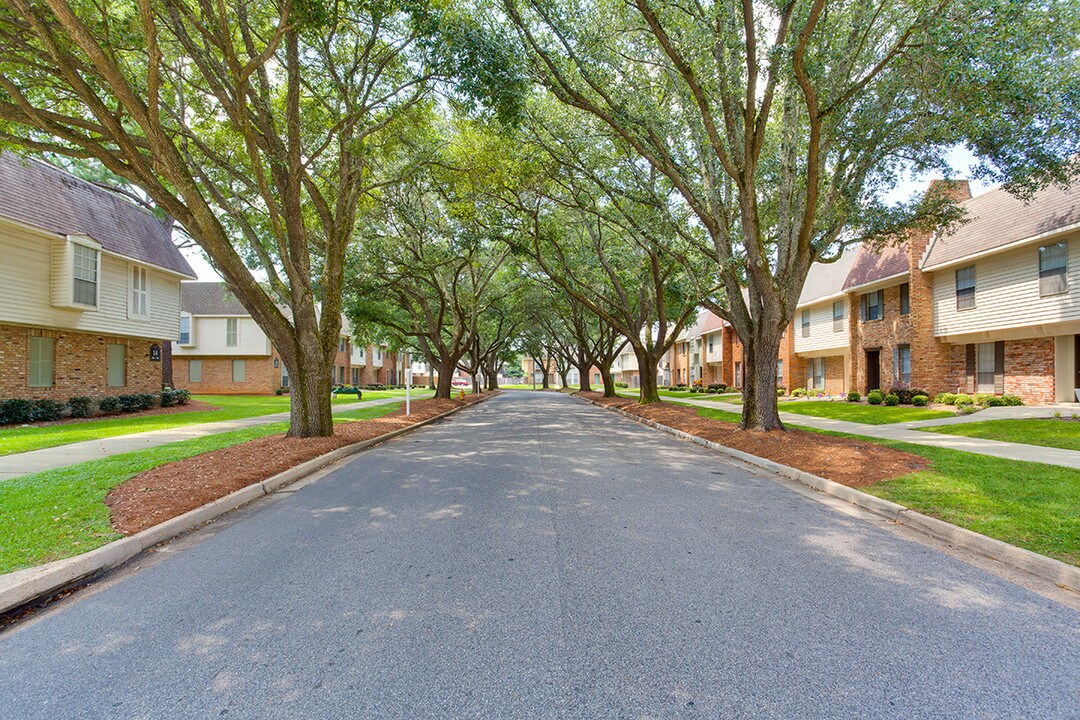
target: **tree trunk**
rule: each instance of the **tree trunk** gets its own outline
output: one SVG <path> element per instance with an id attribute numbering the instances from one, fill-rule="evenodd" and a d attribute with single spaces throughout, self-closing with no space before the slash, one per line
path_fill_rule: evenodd
<path id="1" fill-rule="evenodd" d="M 609 362 L 605 368 L 604 364 L 600 366 L 600 372 L 604 388 L 603 393 L 603 397 L 608 398 L 617 396 L 613 375 L 610 369 L 610 364 Z"/>
<path id="2" fill-rule="evenodd" d="M 592 392 L 591 384 L 591 380 L 588 373 L 589 368 L 589 364 L 586 362 L 583 367 L 579 365 L 578 367 L 579 373 L 579 392 Z"/>
<path id="3" fill-rule="evenodd" d="M 742 418 L 739 429 L 768 431 L 785 429 L 778 415 L 776 384 L 776 373 L 778 353 L 781 333 L 761 326 L 765 323 L 758 323 L 752 330 L 752 339 L 744 344 L 744 377 Z"/>
<path id="4" fill-rule="evenodd" d="M 332 382 L 332 363 L 323 359 L 318 347 L 303 347 L 299 358 L 298 367 L 288 367 L 291 388 L 290 427 L 287 435 L 291 437 L 320 437 L 333 435 L 333 420 L 330 393 Z"/>
<path id="5" fill-rule="evenodd" d="M 497 363 L 493 363 L 485 369 L 485 375 L 487 390 L 491 391 L 499 389 Z"/>
<path id="6" fill-rule="evenodd" d="M 634 348 L 638 363 L 640 382 L 640 389 L 639 404 L 648 404 L 662 401 L 658 393 L 657 371 L 658 358 L 644 349 Z"/>
<path id="7" fill-rule="evenodd" d="M 560 371 L 560 375 L 561 383 L 562 388 L 566 388 L 569 386 L 568 379 L 568 371 Z"/>
<path id="8" fill-rule="evenodd" d="M 542 384 L 542 389 L 548 390 L 550 386 L 548 368 L 545 366 L 542 371 L 543 375 Z"/>
<path id="9" fill-rule="evenodd" d="M 435 397 L 438 398 L 449 399 L 451 396 L 454 369 L 456 362 L 450 361 L 440 363 L 438 370 L 438 379 Z"/>

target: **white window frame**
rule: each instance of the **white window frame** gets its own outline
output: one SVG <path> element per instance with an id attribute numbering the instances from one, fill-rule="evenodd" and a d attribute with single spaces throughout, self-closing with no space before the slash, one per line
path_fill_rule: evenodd
<path id="1" fill-rule="evenodd" d="M 180 315 L 180 329 L 179 333 L 178 344 L 182 346 L 188 346 L 193 345 L 192 339 L 193 321 L 193 317 L 189 315 Z M 187 323 L 187 340 L 184 339 L 184 326 L 185 320 Z"/>
<path id="2" fill-rule="evenodd" d="M 98 308 L 100 300 L 101 260 L 101 250 L 86 243 L 72 242 L 72 263 L 71 272 L 72 294 L 72 305 L 90 308 Z M 93 280 L 77 276 L 80 270 L 91 270 L 87 267 L 79 267 L 79 253 L 80 249 L 94 254 Z M 93 303 L 82 302 L 76 298 L 76 281 L 92 283 L 94 287 L 94 299 Z"/>
<path id="3" fill-rule="evenodd" d="M 1040 297 L 1047 297 L 1069 293 L 1068 272 L 1068 241 L 1062 241 L 1039 247 L 1038 252 L 1038 260 Z M 1060 267 L 1044 268 L 1044 264 L 1049 256 L 1049 251 L 1058 249 L 1060 248 L 1062 263 Z M 1061 287 L 1057 289 L 1050 287 L 1051 283 L 1043 281 L 1053 280 L 1058 277 L 1062 278 L 1059 282 Z"/>
<path id="4" fill-rule="evenodd" d="M 150 319 L 150 305 L 149 272 L 147 268 L 132 264 L 130 273 L 129 318 Z"/>
<path id="5" fill-rule="evenodd" d="M 240 333 L 239 318 L 226 318 L 225 343 L 225 347 L 239 347 L 240 341 Z"/>
<path id="6" fill-rule="evenodd" d="M 50 337 L 33 336 L 29 337 L 28 355 L 28 388 L 44 388 L 55 387 L 55 338 Z M 47 347 L 49 356 L 47 360 L 41 357 L 42 349 Z M 47 366 L 48 372 L 44 372 Z M 36 360 L 34 354 L 38 355 Z M 42 379 L 47 375 L 47 379 Z"/>
<path id="7" fill-rule="evenodd" d="M 802 337 L 810 337 L 811 313 L 809 309 L 803 309 L 801 313 L 800 323 L 801 327 L 801 333 Z"/>
<path id="8" fill-rule="evenodd" d="M 976 307 L 977 278 L 975 265 L 971 265 L 966 267 L 960 268 L 955 271 L 955 281 L 956 309 L 960 311 L 972 309 Z M 961 286 L 961 273 L 965 273 L 964 286 Z M 970 270 L 970 285 L 967 285 L 966 275 Z"/>

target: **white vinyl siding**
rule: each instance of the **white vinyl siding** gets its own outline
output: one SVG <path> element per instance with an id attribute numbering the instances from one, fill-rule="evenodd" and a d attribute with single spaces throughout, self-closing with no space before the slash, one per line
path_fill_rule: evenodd
<path id="1" fill-rule="evenodd" d="M 976 264 L 979 297 L 987 299 L 972 310 L 956 311 L 953 268 L 947 268 L 933 274 L 934 334 L 939 337 L 955 338 L 949 342 L 965 342 L 969 336 L 985 332 L 1007 332 L 1004 336 L 1019 338 L 1032 336 L 1023 328 L 1040 327 L 1040 334 L 1049 335 L 1073 334 L 1080 319 L 1080 296 L 1070 292 L 1047 296 L 1041 296 L 1037 245 L 982 258 Z M 1080 280 L 1080 243 L 1074 239 L 1068 243 L 1067 282 L 1069 287 L 1076 287 Z M 982 338 L 972 337 L 977 342 Z"/>
<path id="2" fill-rule="evenodd" d="M 29 337 L 29 372 L 28 383 L 29 387 L 53 387 L 54 383 L 55 348 L 55 339 L 50 337 Z"/>
<path id="3" fill-rule="evenodd" d="M 188 370 L 188 379 L 190 383 L 201 383 L 202 379 L 203 365 L 202 360 L 194 359 L 189 361 Z"/>
<path id="4" fill-rule="evenodd" d="M 180 278 L 152 269 L 147 280 L 152 298 L 149 321 L 129 318 L 130 262 L 100 252 L 96 307 L 71 307 L 73 297 L 72 244 L 65 239 L 12 226 L 0 220 L 0 311 L 0 323 L 6 322 L 112 336 L 163 339 L 177 338 L 179 330 Z"/>
<path id="5" fill-rule="evenodd" d="M 174 345 L 173 350 L 174 355 L 181 356 L 188 355 L 193 356 L 222 355 L 235 357 L 244 356 L 270 356 L 272 349 L 266 336 L 251 317 L 192 316 L 191 323 L 190 345 Z M 229 335 L 227 326 L 230 320 L 235 322 L 237 345 L 232 347 L 226 344 Z"/>
<path id="6" fill-rule="evenodd" d="M 232 381 L 238 383 L 246 381 L 246 360 L 232 360 Z"/>
<path id="7" fill-rule="evenodd" d="M 107 345 L 107 383 L 109 387 L 125 387 L 127 378 L 126 353 L 127 349 L 126 345 L 112 343 Z"/>
<path id="8" fill-rule="evenodd" d="M 226 318 L 225 343 L 226 347 L 239 347 L 239 323 L 238 318 Z"/>
<path id="9" fill-rule="evenodd" d="M 825 300 L 798 312 L 809 311 L 809 336 L 804 336 L 802 332 L 795 332 L 794 349 L 796 353 L 805 353 L 848 348 L 848 323 L 847 312 L 838 321 L 834 316 L 834 302 Z M 842 308 L 846 301 L 840 300 Z"/>
<path id="10" fill-rule="evenodd" d="M 149 288 L 148 269 L 133 265 L 131 276 L 131 292 L 129 313 L 132 318 L 147 319 L 149 315 Z"/>

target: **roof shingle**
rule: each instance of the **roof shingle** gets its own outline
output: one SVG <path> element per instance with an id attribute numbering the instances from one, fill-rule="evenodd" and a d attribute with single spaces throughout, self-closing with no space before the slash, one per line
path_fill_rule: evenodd
<path id="1" fill-rule="evenodd" d="M 183 282 L 181 286 L 181 310 L 192 315 L 227 315 L 248 316 L 248 312 L 240 302 L 228 289 L 224 282 Z"/>
<path id="2" fill-rule="evenodd" d="M 904 273 L 910 270 L 907 252 L 907 243 L 883 248 L 879 252 L 864 245 L 860 247 L 852 266 L 843 285 L 845 291 Z"/>

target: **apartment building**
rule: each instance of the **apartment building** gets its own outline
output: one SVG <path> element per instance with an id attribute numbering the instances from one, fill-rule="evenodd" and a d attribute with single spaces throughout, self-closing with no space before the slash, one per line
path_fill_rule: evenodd
<path id="1" fill-rule="evenodd" d="M 109 395 L 160 392 L 162 385 L 162 350 L 165 342 L 179 337 L 180 281 L 196 276 L 172 241 L 171 226 L 129 200 L 38 160 L 24 160 L 6 152 L 0 155 L 0 397 L 65 400 L 75 396 L 103 397 Z"/>
<path id="2" fill-rule="evenodd" d="M 797 304 L 793 321 L 786 334 L 784 345 L 788 347 L 789 382 L 780 385 L 790 390 L 801 386 L 810 391 L 838 394 L 848 392 L 851 372 L 851 314 L 848 295 L 844 286 L 859 253 L 849 250 L 833 263 L 812 265 Z"/>

